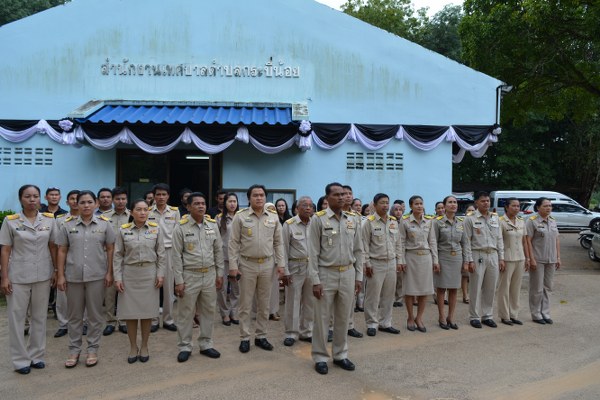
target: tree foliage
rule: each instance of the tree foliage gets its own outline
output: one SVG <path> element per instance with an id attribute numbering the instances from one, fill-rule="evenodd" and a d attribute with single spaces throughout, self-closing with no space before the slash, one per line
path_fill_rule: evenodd
<path id="1" fill-rule="evenodd" d="M 17 20 L 45 10 L 58 5 L 62 5 L 71 0 L 0 0 L 0 26 L 4 25 Z"/>

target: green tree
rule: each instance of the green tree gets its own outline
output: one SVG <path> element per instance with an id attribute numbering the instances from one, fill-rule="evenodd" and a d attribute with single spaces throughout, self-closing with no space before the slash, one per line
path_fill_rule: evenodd
<path id="1" fill-rule="evenodd" d="M 28 16 L 58 5 L 62 5 L 71 0 L 0 0 L 0 26 L 24 18 Z"/>
<path id="2" fill-rule="evenodd" d="M 420 16 L 421 23 L 414 35 L 413 40 L 417 43 L 431 50 L 457 61 L 461 61 L 461 57 L 462 49 L 459 32 L 459 25 L 462 18 L 462 7 L 460 6 L 449 4 L 439 11 L 430 19 L 425 16 Z"/>

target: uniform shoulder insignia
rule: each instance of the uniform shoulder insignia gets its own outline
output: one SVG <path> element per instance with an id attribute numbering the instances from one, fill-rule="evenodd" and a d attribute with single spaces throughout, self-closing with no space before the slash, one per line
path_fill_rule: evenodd
<path id="1" fill-rule="evenodd" d="M 457 217 L 457 220 L 460 221 L 464 221 L 464 217 Z"/>
<path id="2" fill-rule="evenodd" d="M 492 216 L 496 216 L 499 215 L 495 212 L 492 212 L 491 214 Z"/>
<path id="3" fill-rule="evenodd" d="M 434 218 L 434 217 L 429 215 L 425 215 L 424 218 L 430 220 Z"/>
<path id="4" fill-rule="evenodd" d="M 275 214 L 277 214 L 277 211 L 269 209 L 266 210 L 269 212 Z"/>
<path id="5" fill-rule="evenodd" d="M 243 208 L 238 211 L 235 213 L 237 214 L 241 213 L 247 210 L 247 208 Z"/>
<path id="6" fill-rule="evenodd" d="M 533 220 L 537 219 L 538 216 L 536 215 L 531 216 L 530 218 L 528 219 Z"/>
<path id="7" fill-rule="evenodd" d="M 322 210 L 316 213 L 317 216 L 322 216 L 326 214 L 326 211 L 324 210 Z"/>
<path id="8" fill-rule="evenodd" d="M 505 221 L 506 219 L 504 215 L 499 218 L 501 221 Z"/>
<path id="9" fill-rule="evenodd" d="M 153 222 L 148 222 L 148 225 L 152 227 L 157 227 L 158 225 L 157 223 Z"/>
<path id="10" fill-rule="evenodd" d="M 406 215 L 405 215 L 401 218 L 404 220 L 406 220 L 410 218 L 410 214 Z"/>
<path id="11" fill-rule="evenodd" d="M 65 219 L 65 222 L 68 222 L 74 219 L 74 218 L 73 216 L 69 216 L 69 217 Z"/>
<path id="12" fill-rule="evenodd" d="M 42 215 L 44 215 L 46 217 L 50 218 L 54 218 L 54 214 L 47 212 L 43 212 Z"/>
<path id="13" fill-rule="evenodd" d="M 178 207 L 172 206 L 168 206 L 169 208 L 170 209 L 174 211 L 178 211 L 179 209 Z"/>
<path id="14" fill-rule="evenodd" d="M 110 221 L 110 219 L 103 215 L 102 214 L 99 218 L 102 220 L 106 221 Z"/>
<path id="15" fill-rule="evenodd" d="M 373 215 L 371 215 L 366 218 L 370 221 L 374 221 L 375 220 L 375 216 Z"/>
<path id="16" fill-rule="evenodd" d="M 121 227 L 122 229 L 126 229 L 130 228 L 133 224 L 134 223 L 124 223 L 126 224 L 122 224 Z"/>
<path id="17" fill-rule="evenodd" d="M 523 218 L 521 216 L 517 216 L 518 221 L 519 220 L 523 220 Z"/>
<path id="18" fill-rule="evenodd" d="M 474 212 L 472 211 L 471 211 L 467 213 L 467 216 L 472 216 Z"/>
<path id="19" fill-rule="evenodd" d="M 205 219 L 209 222 L 215 223 L 217 222 L 213 219 L 207 216 L 205 216 Z"/>
<path id="20" fill-rule="evenodd" d="M 293 216 L 292 218 L 291 218 L 287 220 L 286 219 L 286 223 L 291 225 L 292 224 L 294 223 L 295 219 Z"/>
<path id="21" fill-rule="evenodd" d="M 223 214 L 224 213 L 219 213 L 216 217 L 218 218 L 222 218 Z"/>
<path id="22" fill-rule="evenodd" d="M 397 221 L 397 218 L 394 216 L 390 216 L 390 219 L 393 221 Z"/>
<path id="23" fill-rule="evenodd" d="M 14 214 L 7 216 L 6 219 L 10 220 L 14 220 L 19 218 L 20 216 L 20 214 Z"/>
<path id="24" fill-rule="evenodd" d="M 551 215 L 550 214 L 549 219 L 554 220 L 556 219 Z"/>
<path id="25" fill-rule="evenodd" d="M 67 214 L 61 214 L 57 216 L 54 218 L 59 219 L 64 218 Z"/>
<path id="26" fill-rule="evenodd" d="M 438 220 L 441 220 L 445 217 L 443 216 L 439 216 L 434 219 Z"/>
<path id="27" fill-rule="evenodd" d="M 189 219 L 187 218 L 182 218 L 182 220 L 181 218 L 179 222 L 181 226 L 182 225 L 183 225 L 189 222 Z"/>

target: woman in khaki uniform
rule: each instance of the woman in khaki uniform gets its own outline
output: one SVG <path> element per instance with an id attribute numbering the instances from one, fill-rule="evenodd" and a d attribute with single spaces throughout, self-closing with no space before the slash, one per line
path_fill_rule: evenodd
<path id="1" fill-rule="evenodd" d="M 229 193 L 225 196 L 224 203 L 224 213 L 218 214 L 216 220 L 223 243 L 224 265 L 224 275 L 228 279 L 217 292 L 217 301 L 221 316 L 223 325 L 228 326 L 232 324 L 239 325 L 238 312 L 239 287 L 238 280 L 234 277 L 232 278 L 228 276 L 229 272 L 228 245 L 231 228 L 231 223 L 235 215 L 239 208 L 237 195 L 234 193 Z"/>
<path id="2" fill-rule="evenodd" d="M 72 368 L 77 365 L 81 351 L 83 329 L 84 311 L 87 310 L 87 319 L 89 329 L 87 333 L 87 350 L 86 367 L 94 367 L 98 361 L 97 354 L 105 320 L 103 313 L 104 288 L 112 285 L 112 262 L 115 238 L 115 233 L 108 218 L 94 215 L 97 199 L 93 192 L 86 190 L 80 192 L 77 198 L 77 202 L 80 215 L 68 217 L 59 229 L 56 242 L 58 249 L 57 265 L 58 269 L 58 290 L 66 292 L 68 316 L 69 355 L 65 363 L 65 368 Z"/>
<path id="3" fill-rule="evenodd" d="M 499 283 L 496 294 L 498 306 L 498 313 L 502 323 L 511 326 L 515 324 L 522 325 L 522 321 L 518 320 L 520 291 L 522 278 L 524 273 L 529 267 L 529 251 L 526 238 L 527 234 L 525 230 L 525 221 L 518 214 L 520 210 L 520 204 L 518 199 L 513 197 L 507 199 L 504 206 L 505 210 L 505 214 L 500 218 L 500 225 L 503 237 L 505 268 L 500 270 Z"/>
<path id="4" fill-rule="evenodd" d="M 21 374 L 28 374 L 32 368 L 41 369 L 45 367 L 46 324 L 49 294 L 57 276 L 53 266 L 56 255 L 55 237 L 57 229 L 53 213 L 39 213 L 40 201 L 40 189 L 33 185 L 24 185 L 19 189 L 18 194 L 23 213 L 7 216 L 0 231 L 0 245 L 2 246 L 0 259 L 1 275 L 1 289 L 7 300 L 10 352 L 14 370 Z M 31 308 L 30 341 L 26 341 L 24 335 L 25 320 L 29 304 Z"/>
<path id="5" fill-rule="evenodd" d="M 409 215 L 404 216 L 400 225 L 400 232 L 402 243 L 400 255 L 401 267 L 404 271 L 403 282 L 408 317 L 407 322 L 407 329 L 411 331 L 418 330 L 422 332 L 427 332 L 422 320 L 426 303 L 426 296 L 434 293 L 433 284 L 433 270 L 439 270 L 435 235 L 431 225 L 432 217 L 424 216 L 424 204 L 421 196 L 412 196 L 409 200 L 409 205 L 412 211 Z M 413 313 L 413 302 L 416 295 L 418 306 L 416 318 Z"/>
<path id="6" fill-rule="evenodd" d="M 147 221 L 149 210 L 145 200 L 139 199 L 132 204 L 130 222 L 121 226 L 116 242 L 114 258 L 114 275 L 115 285 L 119 293 L 117 306 L 118 318 L 126 321 L 130 347 L 128 362 L 133 363 L 137 361 L 145 362 L 149 360 L 148 343 L 152 318 L 157 317 L 159 308 L 159 289 L 163 283 L 166 265 L 166 255 L 162 233 L 157 223 Z M 140 320 L 141 332 L 141 347 L 137 346 L 137 336 L 138 320 Z"/>

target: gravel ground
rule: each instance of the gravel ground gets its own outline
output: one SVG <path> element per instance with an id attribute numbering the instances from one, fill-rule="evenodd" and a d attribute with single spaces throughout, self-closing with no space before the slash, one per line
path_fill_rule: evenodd
<path id="1" fill-rule="evenodd" d="M 43 370 L 34 370 L 27 377 L 14 373 L 9 362 L 6 311 L 0 311 L 0 399 L 137 399 L 299 399 L 334 398 L 375 400 L 392 399 L 600 399 L 600 348 L 597 288 L 600 284 L 600 263 L 591 262 L 577 241 L 577 234 L 565 233 L 561 236 L 564 268 L 557 273 L 552 301 L 552 316 L 555 322 L 553 326 L 541 326 L 530 322 L 527 304 L 528 276 L 524 277 L 521 296 L 521 317 L 525 326 L 475 329 L 468 326 L 467 305 L 459 303 L 457 312 L 459 331 L 443 331 L 437 327 L 437 310 L 431 301 L 424 315 L 428 333 L 408 332 L 405 328 L 406 312 L 404 308 L 394 308 L 394 322 L 403 332 L 398 336 L 380 333 L 376 337 L 350 338 L 350 359 L 358 366 L 355 372 L 346 372 L 330 364 L 330 374 L 323 376 L 314 373 L 309 344 L 301 342 L 290 348 L 283 346 L 283 322 L 270 322 L 269 337 L 275 348 L 272 353 L 253 347 L 244 356 L 236 350 L 239 343 L 237 327 L 215 324 L 215 346 L 223 354 L 219 360 L 211 360 L 194 352 L 188 363 L 177 364 L 177 335 L 162 329 L 151 336 L 150 348 L 151 360 L 147 363 L 126 364 L 128 342 L 126 336 L 118 332 L 102 339 L 98 366 L 87 369 L 82 363 L 73 370 L 64 369 L 63 363 L 67 353 L 67 338 L 52 338 L 57 326 L 55 319 L 48 319 L 47 367 Z M 356 328 L 365 331 L 363 313 L 356 314 Z"/>

